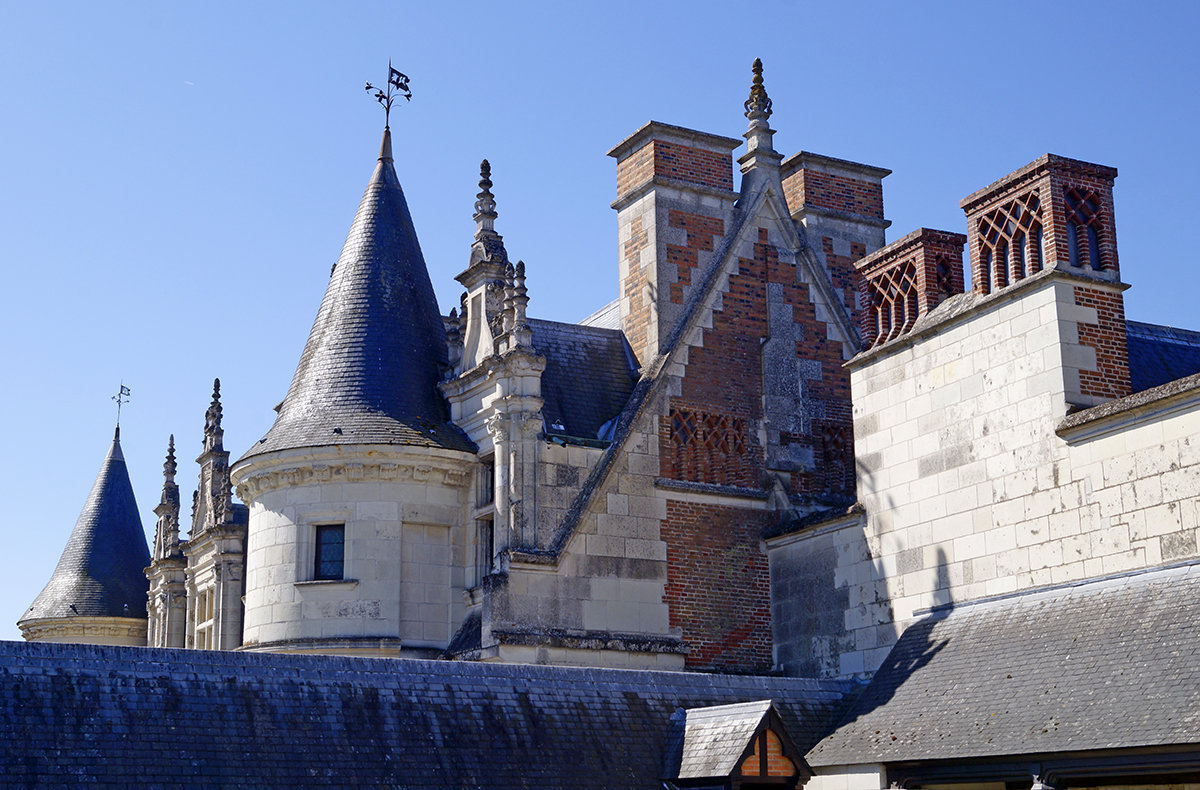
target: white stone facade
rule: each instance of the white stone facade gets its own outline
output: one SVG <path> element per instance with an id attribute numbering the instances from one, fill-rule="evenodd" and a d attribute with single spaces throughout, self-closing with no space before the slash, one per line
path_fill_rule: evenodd
<path id="1" fill-rule="evenodd" d="M 250 508 L 243 649 L 331 653 L 425 655 L 443 649 L 463 618 L 468 545 L 465 513 L 474 457 L 466 453 L 379 445 L 287 451 L 260 456 L 236 469 L 237 492 Z M 342 579 L 314 580 L 314 538 L 318 525 L 344 525 L 344 566 Z"/>
<path id="2" fill-rule="evenodd" d="M 851 362 L 859 500 L 866 513 L 775 540 L 772 561 L 778 567 L 791 567 L 799 557 L 821 554 L 835 563 L 822 605 L 843 609 L 843 631 L 808 636 L 811 662 L 825 675 L 868 675 L 878 667 L 901 631 L 923 610 L 1048 585 L 1077 581 L 1195 557 L 1200 466 L 1200 398 L 1174 398 L 1167 407 L 1147 406 L 1073 428 L 1061 427 L 1081 370 L 1095 365 L 1094 350 L 1079 344 L 1078 325 L 1096 323 L 1095 311 L 1075 304 L 1074 291 L 1080 279 L 1050 270 L 988 297 L 959 296 L 928 316 L 906 337 Z"/>

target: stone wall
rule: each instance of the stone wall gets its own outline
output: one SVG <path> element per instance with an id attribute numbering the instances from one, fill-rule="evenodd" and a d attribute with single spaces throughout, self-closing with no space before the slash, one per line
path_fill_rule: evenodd
<path id="1" fill-rule="evenodd" d="M 1097 364 L 1079 340 L 1084 328 L 1098 322 L 1095 309 L 1078 304 L 1076 293 L 1086 282 L 1047 271 L 990 298 L 956 296 L 911 335 L 852 362 L 859 497 L 868 517 L 801 531 L 773 542 L 772 564 L 780 569 L 803 566 L 819 554 L 837 562 L 831 576 L 814 569 L 815 602 L 823 610 L 811 616 L 823 625 L 815 636 L 792 634 L 777 628 L 777 651 L 794 669 L 826 676 L 873 672 L 916 611 L 1154 565 L 1196 555 L 1197 494 L 1200 490 L 1200 411 L 1195 404 L 1110 418 L 1103 430 L 1082 428 L 1056 432 L 1066 416 L 1075 370 Z M 844 627 L 835 627 L 840 608 Z"/>

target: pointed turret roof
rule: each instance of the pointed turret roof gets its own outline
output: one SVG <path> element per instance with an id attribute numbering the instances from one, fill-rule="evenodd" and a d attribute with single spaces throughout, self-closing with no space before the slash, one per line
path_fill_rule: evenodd
<path id="1" fill-rule="evenodd" d="M 436 386 L 447 363 L 445 329 L 401 185 L 393 165 L 390 132 L 385 129 L 378 162 L 360 204 L 289 389 L 273 427 L 243 458 L 283 449 L 349 444 L 392 444 L 474 450 L 466 436 L 448 421 L 446 406 Z"/>
<path id="2" fill-rule="evenodd" d="M 48 618 L 105 617 L 146 617 L 148 582 L 143 570 L 150 563 L 150 555 L 119 440 L 119 428 L 51 579 L 23 616 L 21 621 Z"/>

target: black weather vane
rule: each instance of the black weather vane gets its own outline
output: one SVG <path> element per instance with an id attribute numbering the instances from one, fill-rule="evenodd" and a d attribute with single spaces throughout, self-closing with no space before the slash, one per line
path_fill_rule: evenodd
<path id="1" fill-rule="evenodd" d="M 120 413 L 122 404 L 129 401 L 131 392 L 129 388 L 122 383 L 119 386 L 118 394 L 111 398 L 117 403 L 117 425 L 119 428 Z"/>
<path id="2" fill-rule="evenodd" d="M 389 72 L 385 90 L 381 89 L 367 82 L 365 88 L 369 92 L 374 91 L 374 98 L 385 108 L 385 128 L 390 128 L 390 110 L 395 99 L 402 95 L 406 100 L 411 101 L 412 94 L 409 85 L 409 77 L 393 68 L 389 59 Z"/>

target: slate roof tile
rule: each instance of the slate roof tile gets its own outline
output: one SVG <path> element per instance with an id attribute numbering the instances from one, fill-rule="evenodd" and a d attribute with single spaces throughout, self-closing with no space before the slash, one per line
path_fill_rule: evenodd
<path id="1" fill-rule="evenodd" d="M 841 725 L 806 755 L 810 765 L 824 765 L 981 757 L 1080 750 L 1200 744 L 1200 628 L 1200 563 L 1150 571 L 961 606 L 917 621 L 907 629 Z"/>
<path id="2" fill-rule="evenodd" d="M 1132 388 L 1132 392 L 1139 392 L 1200 372 L 1200 332 L 1127 320 L 1127 342 Z"/>
<path id="3" fill-rule="evenodd" d="M 445 330 L 404 194 L 392 163 L 389 133 L 385 132 L 381 154 L 334 270 L 288 392 L 273 427 L 242 459 L 281 449 L 348 444 L 392 444 L 474 451 L 471 441 L 448 420 L 448 410 L 436 386 L 447 364 Z"/>
<path id="4" fill-rule="evenodd" d="M 660 788 L 673 725 L 670 718 L 677 710 L 763 699 L 760 679 L 698 674 L 460 662 L 377 659 L 5 642 L 0 643 L 0 764 L 6 767 L 5 781 L 49 785 L 105 781 L 143 785 L 150 770 L 179 786 L 321 784 L 405 787 L 495 788 L 582 787 Z M 805 749 L 827 732 L 851 683 L 771 677 L 765 682 L 794 740 Z"/>
<path id="5" fill-rule="evenodd" d="M 150 562 L 150 555 L 119 439 L 119 427 L 96 479 L 51 579 L 22 617 L 22 621 L 45 618 L 67 618 L 76 616 L 145 618 L 149 583 L 143 571 Z"/>

